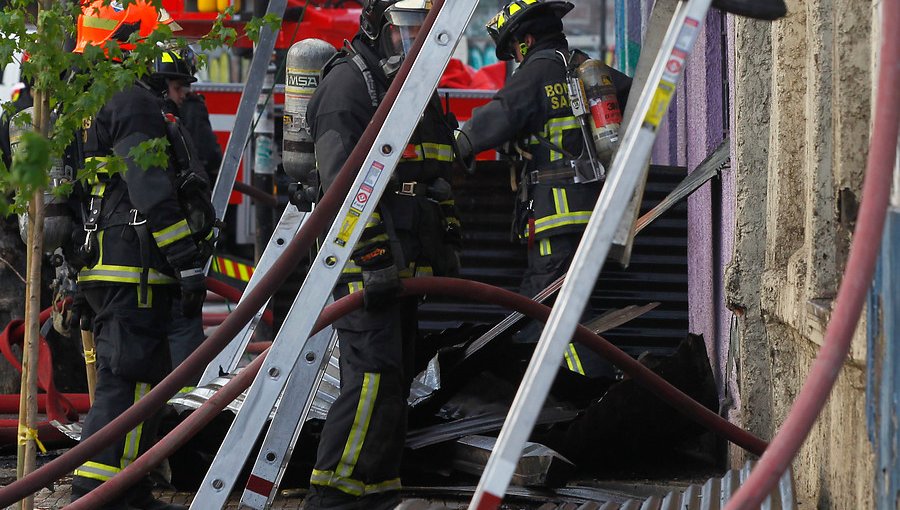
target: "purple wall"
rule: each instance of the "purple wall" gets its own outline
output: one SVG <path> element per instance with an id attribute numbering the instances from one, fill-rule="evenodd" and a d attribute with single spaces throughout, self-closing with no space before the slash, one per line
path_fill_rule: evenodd
<path id="1" fill-rule="evenodd" d="M 726 367 L 729 325 L 731 314 L 724 305 L 722 276 L 732 250 L 734 222 L 734 182 L 727 170 L 722 181 L 714 180 L 696 191 L 688 200 L 689 322 L 690 332 L 704 335 L 721 396 L 722 392 L 722 375 Z M 652 153 L 653 162 L 658 164 L 681 165 L 693 169 L 715 149 L 727 133 L 726 102 L 725 45 L 723 35 L 723 18 L 718 10 L 712 9 L 707 17 L 704 33 L 700 36 L 686 68 L 684 77 Z"/>

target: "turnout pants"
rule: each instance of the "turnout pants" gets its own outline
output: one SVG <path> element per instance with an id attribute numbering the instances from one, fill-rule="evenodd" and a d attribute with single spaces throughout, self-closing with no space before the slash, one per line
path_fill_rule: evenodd
<path id="1" fill-rule="evenodd" d="M 156 285 L 149 287 L 147 302 L 139 302 L 139 286 L 130 283 L 82 289 L 94 315 L 93 331 L 95 336 L 97 359 L 97 383 L 94 402 L 85 420 L 82 435 L 83 440 L 90 437 L 146 395 L 172 368 L 166 335 L 172 297 L 177 288 L 173 286 Z M 75 470 L 72 485 L 73 500 L 95 488 L 126 467 L 150 447 L 156 439 L 158 418 L 154 417 L 138 425 L 123 438 L 114 441 Z M 132 488 L 116 502 L 106 508 L 125 508 L 125 502 L 150 493 L 149 480 Z"/>
<path id="2" fill-rule="evenodd" d="M 528 265 L 520 289 L 520 294 L 532 298 L 568 271 L 581 238 L 582 233 L 571 233 L 552 236 L 537 240 L 528 251 Z M 570 342 L 564 354 L 564 364 L 571 371 L 584 376 L 615 378 L 615 371 L 608 362 L 593 351 L 576 342 Z M 537 341 L 542 325 L 532 322 L 515 337 L 520 341 Z M 582 320 L 591 318 L 583 316 Z"/>
<path id="3" fill-rule="evenodd" d="M 417 326 L 416 315 L 417 300 L 403 297 L 382 311 L 374 312 L 358 310 L 335 322 L 340 344 L 341 394 L 330 409 L 323 429 L 310 482 L 311 488 L 303 509 L 358 509 L 375 510 L 395 507 L 399 502 L 399 471 L 406 430 L 407 402 L 412 376 L 413 349 Z M 348 293 L 335 291 L 335 299 Z"/>

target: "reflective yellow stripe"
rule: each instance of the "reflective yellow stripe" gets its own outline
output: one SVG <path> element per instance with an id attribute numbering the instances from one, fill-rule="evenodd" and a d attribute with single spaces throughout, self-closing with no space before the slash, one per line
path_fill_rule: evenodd
<path id="1" fill-rule="evenodd" d="M 360 267 L 353 262 L 353 260 L 348 260 L 343 270 L 342 269 L 342 274 L 361 274 L 362 271 Z"/>
<path id="2" fill-rule="evenodd" d="M 116 474 L 122 470 L 116 467 L 95 462 L 87 461 L 74 471 L 74 475 L 78 476 L 102 481 L 106 481 L 112 478 Z"/>
<path id="3" fill-rule="evenodd" d="M 569 206 L 568 206 L 566 190 L 563 188 L 552 188 L 553 197 L 554 201 L 554 205 L 556 214 L 564 214 L 569 212 Z"/>
<path id="4" fill-rule="evenodd" d="M 161 248 L 173 243 L 190 235 L 191 232 L 186 220 L 182 219 L 176 223 L 159 231 L 153 232 L 153 236 L 157 244 L 157 246 Z"/>
<path id="5" fill-rule="evenodd" d="M 349 292 L 351 293 L 355 292 L 360 291 L 363 289 L 363 283 L 358 281 L 353 281 L 355 282 L 349 282 L 348 285 Z"/>
<path id="6" fill-rule="evenodd" d="M 414 276 L 419 277 L 426 277 L 434 275 L 433 267 L 425 265 L 416 266 Z M 412 276 L 414 275 L 409 275 Z"/>
<path id="7" fill-rule="evenodd" d="M 373 212 L 372 216 L 370 218 L 367 222 L 364 228 L 368 228 L 378 226 L 381 224 L 381 218 L 380 213 L 376 212 Z"/>
<path id="8" fill-rule="evenodd" d="M 82 22 L 84 27 L 101 29 L 110 31 L 115 30 L 118 25 L 118 21 L 113 19 L 104 18 L 84 15 L 82 18 Z"/>
<path id="9" fill-rule="evenodd" d="M 245 264 L 223 257 L 216 257 L 212 269 L 216 272 L 224 275 L 230 278 L 248 282 L 254 273 L 254 267 L 250 265 Z"/>
<path id="10" fill-rule="evenodd" d="M 540 256 L 547 256 L 552 254 L 551 246 L 549 238 L 539 240 L 539 252 Z"/>
<path id="11" fill-rule="evenodd" d="M 374 484 L 369 484 L 347 477 L 343 477 L 338 475 L 332 471 L 326 471 L 314 469 L 309 480 L 311 484 L 326 486 L 336 489 L 348 494 L 358 497 L 366 495 L 386 492 L 400 490 L 402 487 L 399 477 Z"/>
<path id="12" fill-rule="evenodd" d="M 223 259 L 223 267 L 225 274 L 229 277 L 234 278 L 236 277 L 236 273 L 234 265 L 234 262 L 229 259 Z"/>
<path id="13" fill-rule="evenodd" d="M 142 269 L 138 267 L 110 265 L 99 263 L 90 269 L 84 269 L 79 272 L 77 280 L 79 282 L 104 281 L 122 283 L 132 283 L 139 284 L 141 275 Z M 176 282 L 175 278 L 171 277 L 151 268 L 148 273 L 148 283 L 153 284 L 171 284 Z"/>
<path id="14" fill-rule="evenodd" d="M 352 474 L 364 443 L 378 393 L 381 374 L 365 372 L 356 413 L 341 459 L 335 471 L 336 475 L 342 478 L 347 478 Z"/>
<path id="15" fill-rule="evenodd" d="M 543 135 L 547 137 L 551 143 L 561 148 L 563 147 L 563 135 L 566 130 L 579 129 L 580 127 L 577 120 L 574 116 L 567 116 L 565 117 L 553 118 L 547 121 L 544 128 Z M 556 151 L 550 150 L 550 161 L 556 161 L 563 158 L 563 154 Z M 535 138 L 533 143 L 539 143 Z"/>
<path id="16" fill-rule="evenodd" d="M 125 440 L 122 458 L 120 460 L 122 470 L 136 459 L 139 453 L 140 442 L 142 434 L 143 421 L 126 435 Z M 134 403 L 138 402 L 149 393 L 152 385 L 145 383 L 135 383 Z"/>
<path id="17" fill-rule="evenodd" d="M 248 270 L 248 266 L 244 264 L 238 264 L 238 270 L 240 278 L 243 281 L 249 281 L 250 275 Z"/>
<path id="18" fill-rule="evenodd" d="M 556 228 L 573 225 L 587 224 L 590 218 L 591 211 L 580 211 L 553 215 L 535 220 L 535 234 Z"/>
<path id="19" fill-rule="evenodd" d="M 372 244 L 376 242 L 388 242 L 389 238 L 387 234 L 380 234 L 367 239 L 365 241 L 361 240 L 356 244 L 356 249 Z"/>
<path id="20" fill-rule="evenodd" d="M 569 343 L 564 355 L 568 367 L 570 371 L 577 373 L 581 375 L 586 375 L 574 344 L 573 343 Z"/>
<path id="21" fill-rule="evenodd" d="M 448 162 L 453 161 L 454 155 L 452 147 L 451 145 L 426 142 L 421 144 L 424 150 L 424 155 L 425 159 L 429 159 Z"/>
<path id="22" fill-rule="evenodd" d="M 142 292 L 140 287 L 136 287 L 137 298 L 138 308 L 152 308 L 153 295 L 152 293 L 153 287 L 147 288 L 147 298 L 146 302 L 141 302 L 141 296 Z"/>
<path id="23" fill-rule="evenodd" d="M 413 161 L 434 160 L 448 162 L 453 161 L 454 157 L 452 145 L 429 142 L 423 142 L 422 144 L 416 145 L 411 144 L 407 147 L 413 149 L 415 153 L 415 157 L 406 157 L 400 158 L 404 161 Z"/>

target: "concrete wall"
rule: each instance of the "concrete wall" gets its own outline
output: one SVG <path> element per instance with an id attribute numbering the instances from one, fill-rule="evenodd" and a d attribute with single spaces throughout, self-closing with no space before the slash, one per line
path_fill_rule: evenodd
<path id="1" fill-rule="evenodd" d="M 725 291 L 728 304 L 739 315 L 737 334 L 733 339 L 738 355 L 736 378 L 741 398 L 736 421 L 762 437 L 770 438 L 789 411 L 821 344 L 846 257 L 862 181 L 869 132 L 873 54 L 871 30 L 876 21 L 871 0 L 788 0 L 789 17 L 772 25 L 734 18 L 731 23 L 733 150 L 736 216 L 733 256 L 726 272 Z M 849 359 L 829 402 L 793 466 L 801 508 L 839 509 L 872 507 L 872 449 L 866 434 L 865 407 L 865 326 L 860 323 Z M 743 456 L 735 450 L 732 463 L 738 464 Z"/>

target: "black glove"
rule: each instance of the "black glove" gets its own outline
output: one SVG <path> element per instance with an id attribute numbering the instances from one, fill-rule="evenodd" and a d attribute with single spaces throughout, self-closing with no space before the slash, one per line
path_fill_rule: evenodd
<path id="1" fill-rule="evenodd" d="M 86 331 L 92 331 L 93 325 L 93 311 L 89 305 L 83 293 L 80 290 L 75 292 L 71 306 L 72 314 L 72 324 L 78 323 L 81 330 Z"/>
<path id="2" fill-rule="evenodd" d="M 182 315 L 186 318 L 198 317 L 201 313 L 206 294 L 205 276 L 203 268 L 192 268 L 180 271 L 179 276 L 179 280 L 181 291 L 181 307 Z"/>
<path id="3" fill-rule="evenodd" d="M 467 174 L 474 175 L 475 171 L 475 162 L 476 158 L 468 136 L 464 131 L 460 130 L 455 141 L 459 152 L 459 163 Z"/>
<path id="4" fill-rule="evenodd" d="M 386 309 L 394 302 L 402 287 L 397 268 L 394 264 L 383 268 L 370 270 L 362 269 L 364 309 L 368 311 L 377 311 Z"/>

